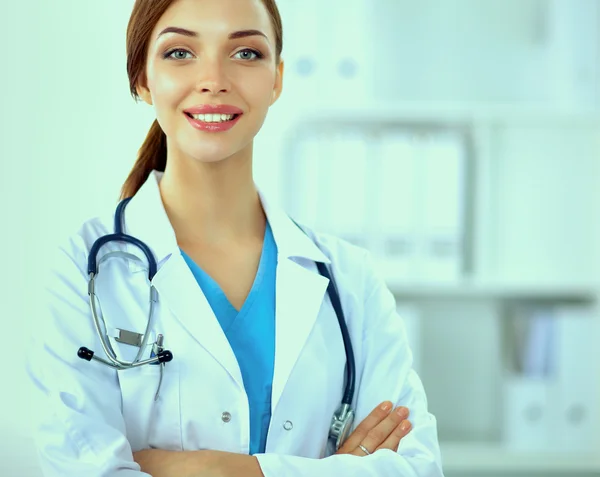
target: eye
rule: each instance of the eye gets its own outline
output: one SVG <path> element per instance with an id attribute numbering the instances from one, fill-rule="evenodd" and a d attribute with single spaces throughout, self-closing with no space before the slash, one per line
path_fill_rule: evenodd
<path id="1" fill-rule="evenodd" d="M 186 54 L 188 55 L 192 55 L 190 52 L 184 49 L 178 48 L 180 49 L 174 49 L 169 51 L 163 55 L 163 58 L 167 59 L 182 60 L 190 59 L 191 58 L 185 56 Z"/>
<path id="2" fill-rule="evenodd" d="M 259 59 L 262 59 L 264 56 L 259 51 L 247 48 L 247 49 L 240 50 L 240 51 L 236 53 L 236 56 L 239 55 L 238 57 L 243 60 L 252 61 Z"/>

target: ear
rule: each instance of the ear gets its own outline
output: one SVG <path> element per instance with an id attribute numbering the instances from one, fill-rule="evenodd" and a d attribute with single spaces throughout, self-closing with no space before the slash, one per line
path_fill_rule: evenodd
<path id="1" fill-rule="evenodd" d="M 281 95 L 283 86 L 284 64 L 283 59 L 277 67 L 276 74 L 276 78 L 272 94 L 271 105 L 273 105 Z"/>
<path id="2" fill-rule="evenodd" d="M 138 95 L 143 101 L 149 105 L 153 105 L 153 103 L 151 93 L 149 89 L 145 86 L 141 84 L 138 84 L 137 88 L 136 86 L 136 91 Z"/>

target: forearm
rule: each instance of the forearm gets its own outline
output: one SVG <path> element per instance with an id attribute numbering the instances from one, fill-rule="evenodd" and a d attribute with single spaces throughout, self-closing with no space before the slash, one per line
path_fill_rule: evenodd
<path id="1" fill-rule="evenodd" d="M 224 452 L 207 450 L 195 451 L 169 451 L 157 449 L 149 449 L 134 453 L 134 459 L 141 467 L 143 471 L 148 473 L 155 477 L 235 477 L 242 475 L 249 477 L 264 477 L 257 459 L 253 456 Z"/>
<path id="2" fill-rule="evenodd" d="M 238 477 L 242 475 L 245 477 L 264 477 L 257 458 L 252 456 L 241 454 L 213 451 L 207 451 L 209 454 L 203 458 L 206 466 L 206 477 L 218 476 L 221 477 Z"/>

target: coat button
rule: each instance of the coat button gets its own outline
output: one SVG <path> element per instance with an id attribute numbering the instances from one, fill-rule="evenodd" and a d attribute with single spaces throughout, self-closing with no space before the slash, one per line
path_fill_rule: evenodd
<path id="1" fill-rule="evenodd" d="M 222 421 L 226 423 L 230 422 L 231 418 L 231 414 L 228 412 L 223 412 L 221 417 Z"/>
<path id="2" fill-rule="evenodd" d="M 293 429 L 293 423 L 289 420 L 285 422 L 283 426 L 285 430 L 289 431 Z"/>

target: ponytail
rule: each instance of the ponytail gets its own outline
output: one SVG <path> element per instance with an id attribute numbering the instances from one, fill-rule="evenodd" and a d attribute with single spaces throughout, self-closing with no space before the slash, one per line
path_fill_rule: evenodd
<path id="1" fill-rule="evenodd" d="M 138 157 L 134 165 L 121 190 L 121 199 L 133 197 L 145 182 L 153 170 L 164 172 L 166 166 L 167 156 L 167 151 L 166 136 L 159 124 L 157 120 L 154 120 L 145 140 L 138 153 Z"/>

